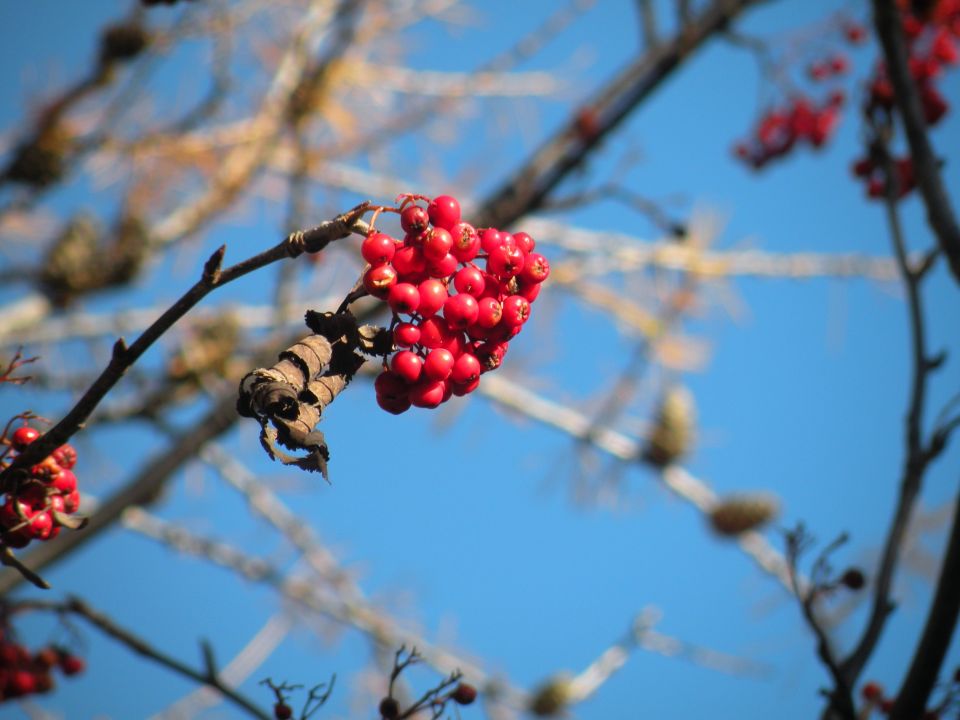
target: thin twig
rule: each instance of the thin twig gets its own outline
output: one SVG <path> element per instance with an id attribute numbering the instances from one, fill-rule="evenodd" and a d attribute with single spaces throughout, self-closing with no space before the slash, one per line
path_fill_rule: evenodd
<path id="1" fill-rule="evenodd" d="M 128 347 L 121 339 L 116 342 L 110 362 L 86 392 L 61 421 L 28 447 L 0 477 L 0 485 L 12 473 L 37 463 L 77 432 L 104 397 L 148 348 L 209 293 L 247 274 L 280 260 L 298 255 L 306 247 L 315 252 L 330 242 L 347 236 L 359 226 L 360 219 L 367 210 L 368 203 L 363 203 L 350 211 L 307 231 L 294 233 L 270 249 L 225 269 L 220 268 L 226 247 L 222 246 L 208 259 L 200 279 L 169 308 Z"/>

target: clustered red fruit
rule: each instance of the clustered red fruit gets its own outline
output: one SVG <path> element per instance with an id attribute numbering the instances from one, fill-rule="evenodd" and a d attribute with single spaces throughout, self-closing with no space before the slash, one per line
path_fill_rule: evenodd
<path id="1" fill-rule="evenodd" d="M 919 91 L 926 124 L 933 127 L 944 118 L 950 107 L 936 84 L 949 66 L 960 64 L 960 50 L 957 45 L 960 34 L 960 0 L 941 0 L 927 18 L 913 14 L 908 3 L 900 2 L 902 26 L 908 49 L 908 66 Z M 864 109 L 869 116 L 878 113 L 888 114 L 895 104 L 894 91 L 885 63 L 879 62 L 868 84 L 868 93 Z M 868 197 L 877 199 L 887 197 L 887 179 L 883 160 L 868 156 L 855 160 L 852 167 L 853 174 L 864 181 Z M 911 157 L 905 156 L 893 160 L 895 198 L 899 199 L 910 193 L 915 187 L 914 171 Z"/>
<path id="2" fill-rule="evenodd" d="M 392 328 L 395 351 L 374 383 L 379 406 L 391 413 L 400 414 L 412 406 L 434 408 L 454 395 L 463 396 L 475 390 L 483 373 L 498 368 L 512 340 L 529 318 L 532 305 L 549 273 L 549 261 L 534 250 L 534 239 L 524 232 L 512 234 L 492 228 L 477 229 L 462 220 L 458 200 L 445 194 L 432 199 L 407 194 L 400 206 L 400 222 L 405 235 L 401 241 L 374 229 L 363 241 L 360 252 L 369 265 L 362 279 L 367 292 L 386 301 L 393 313 Z M 427 208 L 417 204 L 418 199 L 427 202 Z"/>
<path id="3" fill-rule="evenodd" d="M 736 156 L 755 169 L 760 169 L 772 160 L 784 156 L 797 146 L 805 143 L 819 149 L 830 139 L 840 120 L 840 113 L 845 97 L 842 91 L 834 90 L 820 106 L 804 96 L 795 98 L 782 107 L 773 108 L 766 112 L 757 125 L 752 138 L 737 143 L 734 149 Z"/>
<path id="4" fill-rule="evenodd" d="M 15 489 L 8 490 L 3 503 L 0 507 L 0 544 L 15 548 L 25 547 L 33 540 L 48 540 L 57 536 L 67 517 L 77 511 L 80 501 L 76 477 L 73 471 L 77 458 L 76 450 L 68 443 L 56 449 L 51 455 L 29 469 L 27 477 L 19 481 Z M 15 430 L 6 442 L 8 447 L 0 460 L 0 468 L 8 464 L 22 451 L 40 436 L 39 430 L 24 424 Z"/>
<path id="5" fill-rule="evenodd" d="M 85 667 L 84 660 L 60 648 L 50 645 L 33 652 L 10 638 L 7 632 L 0 630 L 0 702 L 30 695 L 50 692 L 55 684 L 52 672 L 56 667 L 66 676 L 73 676 L 83 671 Z"/>

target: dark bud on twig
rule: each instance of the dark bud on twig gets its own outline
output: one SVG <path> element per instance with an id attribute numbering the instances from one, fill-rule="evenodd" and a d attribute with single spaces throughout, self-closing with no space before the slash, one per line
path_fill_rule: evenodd
<path id="1" fill-rule="evenodd" d="M 865 586 L 866 580 L 864 573 L 859 568 L 848 568 L 839 579 L 839 583 L 849 589 L 855 591 L 861 590 Z"/>
<path id="2" fill-rule="evenodd" d="M 392 697 L 384 697 L 379 704 L 379 711 L 383 720 L 394 720 L 399 716 L 400 708 L 397 700 Z"/>
<path id="3" fill-rule="evenodd" d="M 107 27 L 101 35 L 100 56 L 100 62 L 103 67 L 115 61 L 124 61 L 132 59 L 141 53 L 148 45 L 150 41 L 150 36 L 144 28 L 137 23 L 123 23 Z"/>
<path id="4" fill-rule="evenodd" d="M 219 282 L 222 264 L 225 255 L 226 245 L 221 245 L 208 259 L 204 265 L 202 277 L 205 282 L 212 285 Z"/>

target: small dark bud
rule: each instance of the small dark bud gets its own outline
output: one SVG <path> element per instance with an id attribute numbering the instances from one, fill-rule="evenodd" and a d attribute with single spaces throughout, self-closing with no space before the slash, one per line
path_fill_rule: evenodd
<path id="1" fill-rule="evenodd" d="M 137 56 L 145 49 L 149 42 L 149 36 L 145 29 L 137 24 L 118 24 L 107 27 L 101 36 L 100 57 L 103 63 L 128 60 Z"/>
<path id="2" fill-rule="evenodd" d="M 864 587 L 866 580 L 864 573 L 857 568 L 848 568 L 843 574 L 840 579 L 840 584 L 841 584 L 851 590 L 857 591 Z"/>
<path id="3" fill-rule="evenodd" d="M 385 720 L 393 720 L 399 716 L 400 710 L 398 702 L 393 697 L 384 697 L 380 703 L 379 710 L 381 717 Z"/>
<path id="4" fill-rule="evenodd" d="M 274 715 L 277 720 L 289 720 L 292 716 L 292 710 L 289 705 L 282 701 L 276 703 L 274 706 Z"/>
<path id="5" fill-rule="evenodd" d="M 458 705 L 469 705 L 473 703 L 477 696 L 477 689 L 472 685 L 465 683 L 460 683 L 450 696 Z"/>

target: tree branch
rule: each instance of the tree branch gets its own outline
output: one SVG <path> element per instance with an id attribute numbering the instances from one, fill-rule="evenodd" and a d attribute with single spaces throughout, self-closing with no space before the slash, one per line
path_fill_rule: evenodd
<path id="1" fill-rule="evenodd" d="M 541 207 L 551 191 L 572 171 L 581 165 L 590 152 L 679 67 L 683 62 L 715 33 L 727 27 L 730 22 L 745 9 L 760 0 L 714 0 L 697 18 L 679 28 L 673 38 L 651 48 L 602 87 L 600 91 L 583 103 L 566 126 L 539 148 L 523 167 L 510 177 L 482 203 L 480 212 L 475 214 L 476 226 L 507 227 L 524 215 Z"/>
<path id="2" fill-rule="evenodd" d="M 894 606 L 890 598 L 890 592 L 910 518 L 920 490 L 926 469 L 933 456 L 924 445 L 922 422 L 924 413 L 928 376 L 935 366 L 929 361 L 926 343 L 926 333 L 920 286 L 924 270 L 912 268 L 909 263 L 897 205 L 898 192 L 892 161 L 881 138 L 883 130 L 877 133 L 875 148 L 883 157 L 887 182 L 885 208 L 897 262 L 907 295 L 912 354 L 912 375 L 910 401 L 906 419 L 905 436 L 906 453 L 900 486 L 900 491 L 892 522 L 888 532 L 874 586 L 873 602 L 867 625 L 856 647 L 842 663 L 843 675 L 851 686 L 856 680 L 873 651 Z"/>
<path id="3" fill-rule="evenodd" d="M 110 362 L 86 392 L 61 421 L 19 454 L 11 466 L 0 475 L 0 487 L 22 469 L 38 463 L 77 432 L 100 402 L 147 349 L 210 292 L 249 273 L 282 259 L 297 256 L 305 251 L 316 252 L 322 249 L 330 242 L 347 236 L 361 225 L 360 219 L 369 207 L 369 203 L 363 203 L 349 211 L 312 229 L 293 233 L 272 248 L 226 269 L 220 269 L 226 246 L 221 246 L 207 261 L 200 279 L 169 308 L 128 347 L 121 338 L 116 342 Z"/>
<path id="4" fill-rule="evenodd" d="M 948 541 L 946 554 L 926 622 L 908 671 L 898 693 L 892 710 L 889 716 L 890 720 L 909 720 L 922 716 L 942 665 L 960 614 L 960 557 L 960 498 L 955 506 L 951 532 Z"/>

